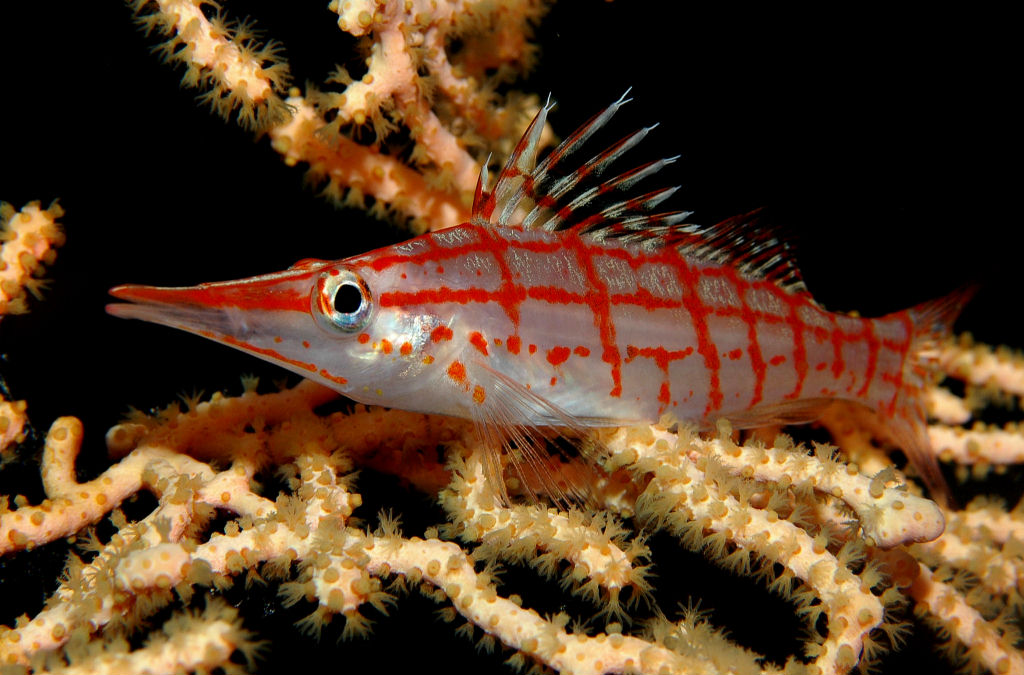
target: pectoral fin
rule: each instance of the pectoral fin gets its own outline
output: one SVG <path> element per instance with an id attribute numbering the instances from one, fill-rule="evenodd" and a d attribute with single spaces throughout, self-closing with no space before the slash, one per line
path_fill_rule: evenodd
<path id="1" fill-rule="evenodd" d="M 603 447 L 589 434 L 588 425 L 514 380 L 482 363 L 473 363 L 474 379 L 480 382 L 487 393 L 485 402 L 475 407 L 473 417 L 480 438 L 487 450 L 487 468 L 488 478 L 505 501 L 510 502 L 503 470 L 506 464 L 524 492 L 538 502 L 545 496 L 563 508 L 582 505 L 593 501 L 592 487 L 605 477 L 597 461 L 605 454 Z M 572 471 L 566 471 L 566 463 L 578 464 Z"/>

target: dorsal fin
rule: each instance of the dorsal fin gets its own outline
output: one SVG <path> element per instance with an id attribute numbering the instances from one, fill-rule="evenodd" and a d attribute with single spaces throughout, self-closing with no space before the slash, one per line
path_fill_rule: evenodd
<path id="1" fill-rule="evenodd" d="M 550 230 L 564 229 L 574 224 L 570 218 L 595 197 L 631 188 L 635 183 L 671 162 L 674 158 L 649 163 L 587 190 L 575 190 L 585 179 L 600 176 L 607 167 L 646 136 L 653 127 L 644 128 L 626 137 L 563 176 L 557 173 L 598 130 L 602 128 L 628 100 L 628 90 L 622 97 L 586 122 L 562 142 L 542 161 L 538 163 L 539 144 L 549 111 L 555 106 L 550 101 L 538 112 L 503 167 L 493 188 L 488 190 L 488 173 L 485 165 L 479 178 L 473 208 L 473 222 L 502 226 L 514 226 Z"/>
<path id="2" fill-rule="evenodd" d="M 627 93 L 581 126 L 538 163 L 540 138 L 552 105 L 549 100 L 539 111 L 500 172 L 493 188 L 489 191 L 486 165 L 481 172 L 474 201 L 473 223 L 557 231 L 571 228 L 594 243 L 609 240 L 636 244 L 649 251 L 672 246 L 691 259 L 714 264 L 731 265 L 748 278 L 772 281 L 789 292 L 806 291 L 800 273 L 791 257 L 789 244 L 772 229 L 758 223 L 758 210 L 708 226 L 683 223 L 691 212 L 679 211 L 654 213 L 654 209 L 679 188 L 663 188 L 635 196 L 627 194 L 637 183 L 676 160 L 677 156 L 649 162 L 608 179 L 594 181 L 613 163 L 647 136 L 654 125 L 633 132 L 575 167 L 569 163 L 592 136 L 605 125 L 628 100 Z"/>
<path id="3" fill-rule="evenodd" d="M 779 236 L 774 229 L 759 222 L 760 208 L 745 214 L 734 216 L 711 226 L 687 226 L 683 228 L 671 228 L 666 235 L 666 244 L 675 246 L 684 255 L 707 262 L 733 266 L 746 277 L 770 281 L 790 292 L 805 292 L 806 288 L 799 270 L 792 255 L 791 246 L 785 237 Z"/>
<path id="4" fill-rule="evenodd" d="M 510 155 L 500 173 L 493 189 L 488 190 L 489 175 L 486 162 L 482 167 L 476 188 L 472 212 L 472 221 L 483 224 L 508 225 L 508 218 L 501 215 L 509 208 L 514 209 L 526 191 L 532 194 L 536 164 L 540 141 L 548 113 L 554 106 L 549 99 L 536 115 Z M 528 180 L 530 185 L 526 186 Z"/>

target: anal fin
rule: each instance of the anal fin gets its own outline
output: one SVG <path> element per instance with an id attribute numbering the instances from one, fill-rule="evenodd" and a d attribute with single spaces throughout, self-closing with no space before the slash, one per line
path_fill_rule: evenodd
<path id="1" fill-rule="evenodd" d="M 773 425 L 805 424 L 817 420 L 823 412 L 835 400 L 827 398 L 809 398 L 784 401 L 770 404 L 756 406 L 749 409 L 721 415 L 737 428 L 748 428 Z"/>

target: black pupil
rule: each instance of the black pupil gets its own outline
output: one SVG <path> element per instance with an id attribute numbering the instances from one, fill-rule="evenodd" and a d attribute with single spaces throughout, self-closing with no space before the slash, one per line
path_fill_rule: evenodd
<path id="1" fill-rule="evenodd" d="M 356 312 L 362 304 L 362 295 L 359 288 L 355 285 L 351 284 L 343 284 L 336 290 L 333 300 L 333 307 L 335 312 L 343 314 L 350 314 Z"/>

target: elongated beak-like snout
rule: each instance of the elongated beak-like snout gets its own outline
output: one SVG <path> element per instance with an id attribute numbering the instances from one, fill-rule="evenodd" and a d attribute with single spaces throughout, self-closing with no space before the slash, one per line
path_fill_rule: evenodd
<path id="1" fill-rule="evenodd" d="M 161 287 L 141 285 L 123 285 L 110 289 L 111 296 L 127 302 L 108 304 L 106 309 L 109 314 L 122 318 L 138 319 L 187 331 L 243 349 L 256 334 L 280 335 L 303 318 L 308 319 L 310 308 L 310 293 L 316 271 L 308 268 L 232 281 L 207 283 L 189 287 Z"/>

